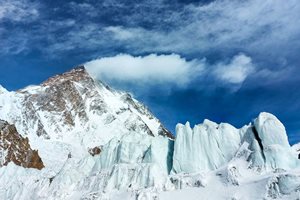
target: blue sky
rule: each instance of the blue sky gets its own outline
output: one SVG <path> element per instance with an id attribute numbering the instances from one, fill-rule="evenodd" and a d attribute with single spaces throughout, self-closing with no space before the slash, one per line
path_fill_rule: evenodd
<path id="1" fill-rule="evenodd" d="M 202 122 L 204 118 L 219 122 L 228 122 L 238 127 L 248 123 L 262 111 L 270 112 L 276 115 L 286 126 L 291 144 L 300 141 L 300 88 L 300 67 L 300 3 L 296 0 L 283 1 L 267 0 L 225 0 L 207 1 L 179 0 L 175 1 L 155 0 L 126 1 L 122 0 L 84 1 L 65 1 L 1 0 L 0 7 L 0 69 L 0 84 L 9 90 L 15 90 L 30 84 L 37 84 L 55 74 L 66 71 L 79 64 L 86 63 L 88 69 L 91 74 L 117 88 L 129 91 L 138 99 L 145 103 L 172 132 L 177 122 L 183 123 L 188 120 L 193 124 Z"/>

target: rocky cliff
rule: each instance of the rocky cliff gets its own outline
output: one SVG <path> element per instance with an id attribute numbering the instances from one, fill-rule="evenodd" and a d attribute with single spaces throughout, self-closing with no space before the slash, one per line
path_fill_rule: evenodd
<path id="1" fill-rule="evenodd" d="M 14 125 L 8 124 L 6 121 L 0 120 L 0 166 L 6 165 L 10 162 L 12 162 L 17 165 L 27 168 L 35 168 L 41 170 L 44 166 L 44 165 L 38 153 L 38 151 L 34 150 L 32 150 L 29 144 L 28 138 L 23 138 L 17 131 Z"/>

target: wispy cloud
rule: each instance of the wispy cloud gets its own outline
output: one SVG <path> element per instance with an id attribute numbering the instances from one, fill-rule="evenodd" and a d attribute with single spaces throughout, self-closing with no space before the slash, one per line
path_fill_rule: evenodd
<path id="1" fill-rule="evenodd" d="M 144 27 L 115 27 L 113 32 L 116 40 L 123 40 L 125 44 L 131 44 L 133 50 L 138 49 L 138 51 L 170 51 L 192 53 L 209 51 L 213 50 L 218 51 L 218 48 L 235 49 L 243 49 L 249 51 L 264 51 L 273 46 L 280 47 L 287 47 L 286 42 L 293 38 L 298 37 L 300 33 L 300 28 L 297 21 L 300 17 L 300 6 L 298 2 L 294 0 L 287 2 L 269 0 L 262 2 L 257 0 L 243 1 L 232 1 L 225 0 L 221 1 L 215 1 L 207 5 L 199 5 L 201 6 L 189 5 L 172 15 L 170 26 L 161 29 L 156 27 L 151 29 Z M 131 38 L 125 38 L 119 33 L 126 33 Z M 276 49 L 272 51 L 278 53 Z M 160 19 L 161 15 L 156 17 Z"/>
<path id="2" fill-rule="evenodd" d="M 95 17 L 97 16 L 99 11 L 97 9 L 93 4 L 88 3 L 84 2 L 80 3 L 76 3 L 72 1 L 72 2 L 69 3 L 69 7 L 73 10 L 72 11 L 76 13 L 80 13 L 91 17 Z"/>
<path id="3" fill-rule="evenodd" d="M 27 20 L 31 21 L 35 19 L 39 16 L 38 4 L 31 1 L 25 0 L 21 1 L 17 0 L 2 0 L 0 4 L 0 22 L 3 20 L 14 21 L 18 22 L 23 21 L 27 21 Z"/>
<path id="4" fill-rule="evenodd" d="M 49 11 L 50 16 L 44 16 L 34 30 L 29 31 L 29 44 L 47 54 L 54 52 L 58 56 L 79 48 L 101 55 L 104 49 L 122 49 L 126 52 L 135 54 L 154 53 L 171 53 L 200 55 L 215 51 L 223 53 L 252 52 L 265 56 L 268 50 L 272 49 L 273 58 L 281 59 L 300 46 L 290 44 L 299 44 L 300 27 L 298 26 L 300 17 L 300 6 L 297 0 L 291 0 L 287 2 L 267 0 L 263 2 L 256 0 L 241 1 L 235 0 L 220 0 L 205 4 L 187 4 L 169 3 L 159 0 L 135 2 L 114 0 L 116 1 L 87 2 L 81 3 L 74 2 L 62 4 L 59 12 L 52 13 Z M 16 21 L 40 16 L 36 5 L 27 1 L 5 0 L 0 9 L 0 19 L 9 18 Z M 76 25 L 67 28 L 60 25 L 65 20 L 72 20 Z M 37 46 L 36 43 L 48 43 L 47 49 L 43 46 Z M 72 18 L 66 18 L 66 13 L 72 16 Z M 47 23 L 53 21 L 51 27 Z M 45 35 L 41 39 L 39 35 Z M 136 12 L 128 12 L 133 10 Z"/>
<path id="5" fill-rule="evenodd" d="M 26 52 L 30 47 L 33 38 L 36 38 L 36 36 L 32 31 L 24 30 L 17 25 L 20 24 L 24 25 L 32 22 L 38 19 L 40 15 L 39 9 L 40 5 L 39 3 L 27 0 L 1 0 L 0 7 L 0 39 L 1 43 L 0 56 L 2 55 L 6 56 L 10 55 L 14 55 Z M 5 26 L 10 23 L 9 27 Z M 13 27 L 13 29 L 10 28 Z"/>

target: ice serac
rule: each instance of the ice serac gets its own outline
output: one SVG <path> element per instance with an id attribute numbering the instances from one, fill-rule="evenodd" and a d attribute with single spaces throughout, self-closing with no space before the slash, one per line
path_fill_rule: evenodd
<path id="1" fill-rule="evenodd" d="M 235 158 L 241 147 L 247 146 L 249 153 L 247 159 L 250 168 L 255 167 L 268 170 L 281 169 L 291 169 L 299 167 L 299 161 L 291 147 L 290 147 L 285 129 L 281 122 L 273 115 L 269 113 L 260 113 L 257 119 L 254 120 L 254 123 L 239 129 L 225 123 L 217 124 L 208 120 L 204 120 L 202 124 L 196 125 L 192 130 L 188 122 L 184 125 L 178 124 L 176 128 L 176 137 L 174 151 L 173 164 L 172 173 L 191 173 L 215 170 L 223 166 L 228 164 L 231 160 Z"/>
<path id="2" fill-rule="evenodd" d="M 203 124 L 196 125 L 192 130 L 189 123 L 184 124 L 186 125 L 178 124 L 176 127 L 176 137 L 174 151 L 173 166 L 172 173 L 178 173 L 182 172 L 189 173 L 213 170 L 217 169 L 231 160 L 237 151 L 240 145 L 241 140 L 241 136 L 240 132 L 241 131 L 230 125 L 225 123 L 217 124 L 208 120 L 204 120 Z"/>
<path id="3" fill-rule="evenodd" d="M 284 126 L 275 116 L 269 113 L 264 112 L 259 114 L 258 118 L 255 119 L 254 124 L 255 127 L 258 133 L 258 135 L 262 142 L 262 145 L 266 147 L 270 145 L 279 145 L 285 148 L 289 148 L 290 146 L 288 140 L 287 134 Z"/>
<path id="4" fill-rule="evenodd" d="M 253 165 L 265 167 L 267 169 L 292 169 L 300 166 L 299 160 L 293 151 L 289 144 L 285 128 L 281 122 L 272 114 L 263 112 L 254 120 L 254 125 L 252 128 L 253 133 L 255 136 L 255 141 L 256 145 L 250 150 L 257 156 L 252 156 Z"/>

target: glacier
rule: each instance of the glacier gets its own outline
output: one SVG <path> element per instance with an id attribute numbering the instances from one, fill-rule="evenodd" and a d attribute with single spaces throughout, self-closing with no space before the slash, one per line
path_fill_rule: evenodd
<path id="1" fill-rule="evenodd" d="M 26 161 L 17 166 L 14 162 L 8 162 L 0 168 L 0 199 L 28 200 L 43 199 L 102 199 L 197 199 L 201 198 L 206 199 L 300 199 L 300 160 L 298 159 L 300 144 L 290 147 L 284 125 L 272 114 L 263 112 L 254 120 L 240 129 L 226 123 L 218 124 L 207 119 L 192 128 L 189 123 L 177 125 L 175 138 L 149 110 L 128 93 L 116 90 L 90 76 L 83 66 L 50 78 L 40 85 L 27 87 L 17 91 L 8 91 L 0 86 L 0 119 L 16 127 L 20 138 L 26 138 L 30 145 L 30 151 L 37 151 L 44 165 L 38 168 L 24 168 Z M 3 146 L 4 138 L 0 138 L 0 152 L 6 155 Z M 27 153 L 21 149 L 17 152 L 21 157 Z M 22 140 L 14 146 L 23 145 Z"/>

